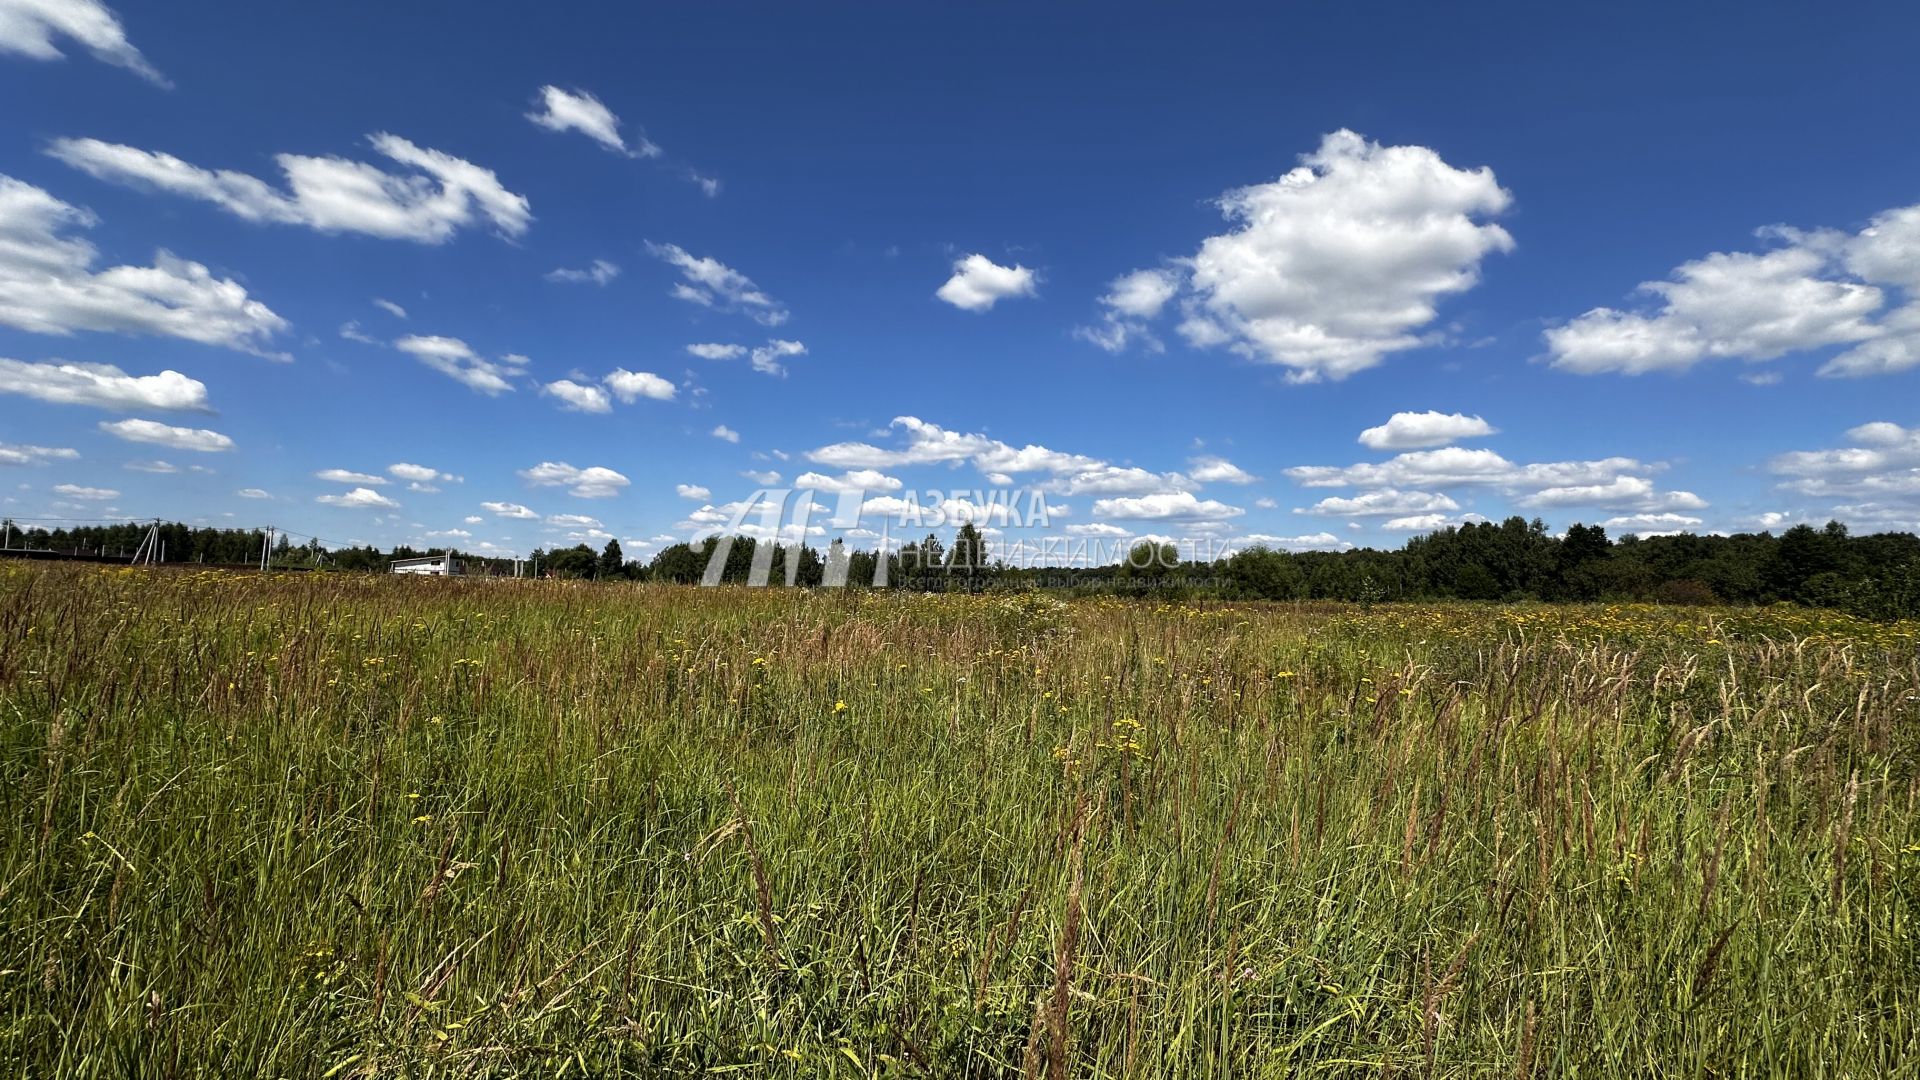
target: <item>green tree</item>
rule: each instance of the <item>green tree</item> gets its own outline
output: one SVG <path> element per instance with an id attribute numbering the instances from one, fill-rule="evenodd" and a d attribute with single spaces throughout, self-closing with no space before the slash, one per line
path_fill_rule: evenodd
<path id="1" fill-rule="evenodd" d="M 610 538 L 598 559 L 598 577 L 609 579 L 625 576 L 625 560 L 617 538 Z"/>

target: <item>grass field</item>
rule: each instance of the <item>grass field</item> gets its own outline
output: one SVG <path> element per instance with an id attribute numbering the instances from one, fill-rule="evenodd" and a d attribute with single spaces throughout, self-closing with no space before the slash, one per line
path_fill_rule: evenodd
<path id="1" fill-rule="evenodd" d="M 10 1076 L 717 1075 L 776 1076 L 1875 1076 L 1920 1074 L 1920 628 L 1803 611 L 1568 607 L 1240 607 L 988 597 L 167 572 L 0 565 L 0 920 L 0 1073 Z"/>

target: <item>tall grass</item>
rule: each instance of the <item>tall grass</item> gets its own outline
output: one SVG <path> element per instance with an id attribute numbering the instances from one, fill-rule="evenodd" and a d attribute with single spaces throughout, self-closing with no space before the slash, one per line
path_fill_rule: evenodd
<path id="1" fill-rule="evenodd" d="M 1920 1070 L 1919 664 L 1914 629 L 1791 612 L 1669 613 L 1652 609 L 1223 607 L 828 592 L 137 572 L 0 566 L 0 801 L 15 826 L 0 837 L 0 1066 L 15 1076 L 685 1075 L 828 1076 L 1869 1076 Z"/>

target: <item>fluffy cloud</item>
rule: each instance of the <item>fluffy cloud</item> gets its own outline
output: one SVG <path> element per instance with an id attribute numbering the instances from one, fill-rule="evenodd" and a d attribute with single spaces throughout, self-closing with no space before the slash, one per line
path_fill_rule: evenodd
<path id="1" fill-rule="evenodd" d="M 536 466 L 519 472 L 521 478 L 534 486 L 567 488 L 571 495 L 582 498 L 608 498 L 617 495 L 620 489 L 630 485 L 628 478 L 614 470 L 600 466 L 594 466 L 582 469 L 563 462 L 543 462 Z"/>
<path id="2" fill-rule="evenodd" d="M 683 483 L 676 485 L 676 494 L 680 497 L 698 501 L 705 502 L 711 499 L 711 490 L 703 486 Z"/>
<path id="3" fill-rule="evenodd" d="M 1213 500 L 1201 500 L 1189 491 L 1155 493 L 1138 497 L 1113 498 L 1096 500 L 1091 511 L 1096 517 L 1141 520 L 1173 520 L 1218 521 L 1240 516 L 1245 510 Z"/>
<path id="4" fill-rule="evenodd" d="M 621 267 L 607 260 L 596 258 L 589 267 L 582 269 L 559 268 L 549 272 L 545 277 L 549 281 L 559 283 L 590 283 L 603 286 L 619 275 Z"/>
<path id="5" fill-rule="evenodd" d="M 412 355 L 426 365 L 480 392 L 493 396 L 514 390 L 510 379 L 524 375 L 529 363 L 526 357 L 510 353 L 494 360 L 481 357 L 462 339 L 440 336 L 410 335 L 395 341 L 395 347 Z"/>
<path id="6" fill-rule="evenodd" d="M 906 445 L 890 449 L 863 442 L 843 442 L 811 450 L 805 455 L 815 463 L 842 469 L 878 469 L 969 462 L 991 483 L 999 487 L 1011 484 L 1017 474 L 1045 473 L 1040 489 L 1050 494 L 1162 495 L 1190 488 L 1195 482 L 1246 482 L 1253 479 L 1229 462 L 1215 458 L 1195 459 L 1194 475 L 1156 472 L 1138 467 L 1116 465 L 1091 456 L 1060 451 L 1033 444 L 1018 447 L 979 433 L 955 432 L 911 416 L 895 417 L 890 426 L 906 435 Z"/>
<path id="7" fill-rule="evenodd" d="M 1635 515 L 1617 516 L 1603 520 L 1599 525 L 1617 532 L 1627 532 L 1642 536 L 1667 535 L 1693 531 L 1703 524 L 1703 519 L 1674 513 L 1644 513 Z"/>
<path id="8" fill-rule="evenodd" d="M 1883 421 L 1860 425 L 1845 433 L 1855 445 L 1837 449 L 1791 452 L 1777 456 L 1768 464 L 1783 488 L 1809 496 L 1850 500 L 1831 507 L 1830 516 L 1871 527 L 1905 529 L 1920 526 L 1920 427 L 1910 428 Z M 1784 517 L 1775 525 L 1788 523 Z"/>
<path id="9" fill-rule="evenodd" d="M 538 519 L 540 515 L 526 506 L 515 503 L 493 501 L 481 503 L 481 507 L 499 517 L 519 520 Z"/>
<path id="10" fill-rule="evenodd" d="M 0 466 L 14 466 L 37 465 L 56 460 L 73 460 L 79 457 L 78 451 L 70 448 L 56 448 L 25 444 L 0 443 Z"/>
<path id="11" fill-rule="evenodd" d="M 694 256 L 678 245 L 647 242 L 646 247 L 651 254 L 679 270 L 683 280 L 669 293 L 674 297 L 703 307 L 742 312 L 763 326 L 779 326 L 787 321 L 789 314 L 785 306 L 760 290 L 750 278 L 715 259 Z"/>
<path id="12" fill-rule="evenodd" d="M 1458 504 L 1446 494 L 1383 488 L 1352 497 L 1328 497 L 1308 508 L 1297 509 L 1296 513 L 1345 516 L 1405 516 L 1458 510 Z"/>
<path id="13" fill-rule="evenodd" d="M 1037 278 L 1033 271 L 1017 264 L 1011 267 L 1002 266 L 977 253 L 968 255 L 954 262 L 953 274 L 936 292 L 937 298 L 963 310 L 981 312 L 989 310 L 1002 299 L 1036 295 Z"/>
<path id="14" fill-rule="evenodd" d="M 388 482 L 385 477 L 338 468 L 330 468 L 318 471 L 314 474 L 317 479 L 332 483 L 359 485 L 383 485 Z"/>
<path id="15" fill-rule="evenodd" d="M 170 369 L 151 376 L 132 376 L 111 365 L 64 362 L 33 363 L 0 358 L 0 393 L 14 393 L 51 403 L 85 405 L 118 410 L 144 409 L 209 412 L 205 384 Z"/>
<path id="16" fill-rule="evenodd" d="M 195 429 L 169 425 L 147 419 L 128 419 L 120 421 L 99 423 L 100 429 L 126 441 L 159 445 L 175 449 L 205 452 L 219 452 L 233 449 L 235 443 L 228 436 L 206 429 Z"/>
<path id="17" fill-rule="evenodd" d="M 397 509 L 400 504 L 393 500 L 368 487 L 357 487 L 345 493 L 317 496 L 315 501 L 320 504 L 344 508 L 365 509 Z"/>
<path id="18" fill-rule="evenodd" d="M 463 478 L 427 466 L 410 463 L 396 463 L 388 466 L 387 471 L 391 476 L 419 485 L 447 482 L 460 483 Z"/>
<path id="19" fill-rule="evenodd" d="M 1462 170 L 1449 165 L 1434 150 L 1417 146 L 1384 147 L 1343 129 L 1325 136 L 1319 148 L 1277 180 L 1228 192 L 1218 202 L 1234 230 L 1205 239 L 1185 266 L 1179 332 L 1195 348 L 1227 346 L 1243 355 L 1289 367 L 1294 381 L 1337 379 L 1379 364 L 1386 354 L 1419 346 L 1442 298 L 1474 287 L 1486 255 L 1513 249 L 1507 231 L 1482 219 L 1505 212 L 1512 200 L 1489 169 Z M 1122 349 L 1172 298 L 1166 287 L 1179 279 L 1172 271 L 1141 271 L 1121 277 L 1103 301 L 1108 313 L 1104 327 L 1081 334 L 1104 347 Z"/>
<path id="20" fill-rule="evenodd" d="M 41 60 L 61 59 L 63 55 L 56 43 L 55 38 L 71 39 L 103 62 L 124 68 L 163 88 L 171 85 L 129 41 L 115 12 L 97 0 L 0 0 L 0 52 Z"/>
<path id="21" fill-rule="evenodd" d="M 805 472 L 795 478 L 794 487 L 829 493 L 884 491 L 898 491 L 904 486 L 902 481 L 873 469 L 850 470 L 838 476 L 830 476 L 817 472 Z"/>
<path id="22" fill-rule="evenodd" d="M 1372 496 L 1400 489 L 1491 488 L 1515 497 L 1519 506 L 1540 508 L 1576 506 L 1651 512 L 1703 508 L 1707 503 L 1689 491 L 1658 491 L 1647 475 L 1663 467 L 1624 457 L 1589 460 L 1517 464 L 1489 449 L 1444 448 L 1407 452 L 1379 463 L 1362 463 L 1344 467 L 1304 466 L 1283 470 L 1293 480 L 1309 488 L 1352 487 L 1378 489 Z M 1394 507 L 1373 512 L 1412 516 L 1458 508 L 1450 505 Z M 1365 501 L 1361 500 L 1327 499 L 1313 509 L 1318 513 L 1362 513 L 1340 507 Z"/>
<path id="23" fill-rule="evenodd" d="M 1265 534 L 1251 534 L 1238 538 L 1239 542 L 1247 546 L 1260 546 L 1278 550 L 1299 551 L 1315 550 L 1342 551 L 1351 549 L 1353 545 L 1328 532 L 1324 532 L 1295 536 L 1281 536 Z"/>
<path id="24" fill-rule="evenodd" d="M 598 519 L 587 515 L 571 514 L 556 514 L 548 516 L 545 520 L 546 525 L 562 528 L 572 528 L 595 529 L 601 528 L 604 524 Z"/>
<path id="25" fill-rule="evenodd" d="M 568 379 L 562 379 L 543 385 L 542 392 L 561 401 L 567 410 L 591 413 L 607 413 L 611 411 L 611 401 L 606 391 L 596 386 L 580 384 Z"/>
<path id="26" fill-rule="evenodd" d="M 1666 510 L 1699 509 L 1707 506 L 1706 501 L 1689 491 L 1656 492 L 1652 481 L 1640 476 L 1620 476 L 1604 483 L 1549 487 L 1520 497 L 1517 501 L 1520 506 L 1534 508 L 1592 507 L 1606 509 L 1655 511 Z"/>
<path id="27" fill-rule="evenodd" d="M 1920 204 L 1883 212 L 1855 235 L 1835 230 L 1804 231 L 1776 225 L 1758 230 L 1757 236 L 1779 245 L 1761 253 L 1714 253 L 1676 268 L 1668 280 L 1643 283 L 1639 291 L 1660 301 L 1657 307 L 1638 311 L 1597 308 L 1544 334 L 1553 365 L 1576 373 L 1678 371 L 1710 359 L 1729 358 L 1753 362 L 1838 345 L 1852 345 L 1819 369 L 1825 376 L 1855 376 L 1888 373 L 1920 366 L 1920 222 Z M 1876 319 L 1894 288 L 1903 292 L 1905 303 Z"/>
<path id="28" fill-rule="evenodd" d="M 1454 516 L 1438 513 L 1424 514 L 1393 518 L 1383 523 L 1381 527 L 1385 531 L 1430 532 L 1445 528 L 1486 521 L 1482 515 L 1471 513 Z"/>
<path id="29" fill-rule="evenodd" d="M 287 323 L 233 280 L 216 278 L 205 266 L 159 251 L 152 266 L 117 266 L 93 272 L 97 251 L 88 240 L 61 233 L 94 225 L 96 218 L 37 187 L 0 175 L 0 324 L 36 333 L 66 335 L 78 330 L 171 337 L 280 358 L 264 351 L 266 341 L 286 328 Z"/>
<path id="30" fill-rule="evenodd" d="M 526 114 L 528 119 L 542 127 L 555 132 L 579 131 L 610 150 L 632 157 L 659 157 L 663 151 L 643 135 L 636 135 L 631 144 L 619 133 L 620 119 L 593 95 L 583 91 L 567 91 L 548 84 L 539 90 L 535 110 Z"/>
<path id="31" fill-rule="evenodd" d="M 797 341 L 770 339 L 766 345 L 754 348 L 751 352 L 751 363 L 754 370 L 768 375 L 783 376 L 787 373 L 781 361 L 787 358 L 806 355 L 808 350 L 804 344 Z"/>
<path id="32" fill-rule="evenodd" d="M 688 344 L 685 349 L 690 355 L 709 360 L 726 360 L 735 359 L 747 355 L 746 347 L 736 344 L 704 343 Z"/>
<path id="33" fill-rule="evenodd" d="M 741 437 L 738 432 L 722 424 L 713 428 L 710 434 L 714 437 L 732 443 L 739 443 Z"/>
<path id="34" fill-rule="evenodd" d="M 1259 479 L 1224 458 L 1208 456 L 1191 459 L 1188 475 L 1194 482 L 1203 484 L 1212 483 L 1249 484 Z"/>
<path id="35" fill-rule="evenodd" d="M 101 179 L 205 201 L 249 222 L 303 225 L 324 232 L 348 232 L 438 245 L 483 218 L 507 236 L 522 236 L 532 220 L 528 199 L 505 189 L 493 171 L 388 133 L 369 135 L 371 147 L 402 169 L 392 173 L 378 166 L 343 158 L 279 154 L 275 160 L 287 178 L 285 192 L 252 175 L 230 170 L 206 170 L 169 154 L 91 139 L 58 139 L 49 146 L 49 155 Z"/>
<path id="36" fill-rule="evenodd" d="M 54 486 L 51 490 L 56 494 L 68 498 L 86 501 L 109 501 L 116 498 L 122 493 L 117 490 L 62 483 Z"/>
<path id="37" fill-rule="evenodd" d="M 676 387 L 668 380 L 650 372 L 634 372 L 621 368 L 607 375 L 603 381 L 623 403 L 632 403 L 641 398 L 664 401 L 675 399 Z"/>
<path id="38" fill-rule="evenodd" d="M 1126 274 L 1114 280 L 1100 302 L 1105 310 L 1101 325 L 1076 327 L 1073 335 L 1111 352 L 1121 352 L 1133 341 L 1140 341 L 1151 351 L 1162 351 L 1163 345 L 1147 326 L 1148 322 L 1159 317 L 1168 302 L 1178 294 L 1183 280 L 1179 272 L 1171 269 L 1143 269 Z"/>
<path id="39" fill-rule="evenodd" d="M 1482 437 L 1497 434 L 1496 430 L 1481 417 L 1457 413 L 1447 414 L 1429 410 L 1424 412 L 1400 412 L 1393 414 L 1385 424 L 1365 429 L 1357 440 L 1369 448 L 1381 450 L 1399 450 L 1441 446 L 1466 438 Z"/>

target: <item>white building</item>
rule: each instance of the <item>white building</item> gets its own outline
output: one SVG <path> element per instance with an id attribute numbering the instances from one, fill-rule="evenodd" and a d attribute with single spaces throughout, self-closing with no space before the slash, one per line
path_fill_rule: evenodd
<path id="1" fill-rule="evenodd" d="M 463 563 L 453 559 L 449 553 L 444 555 L 397 560 L 390 562 L 391 573 L 437 576 L 461 576 L 465 572 Z"/>

